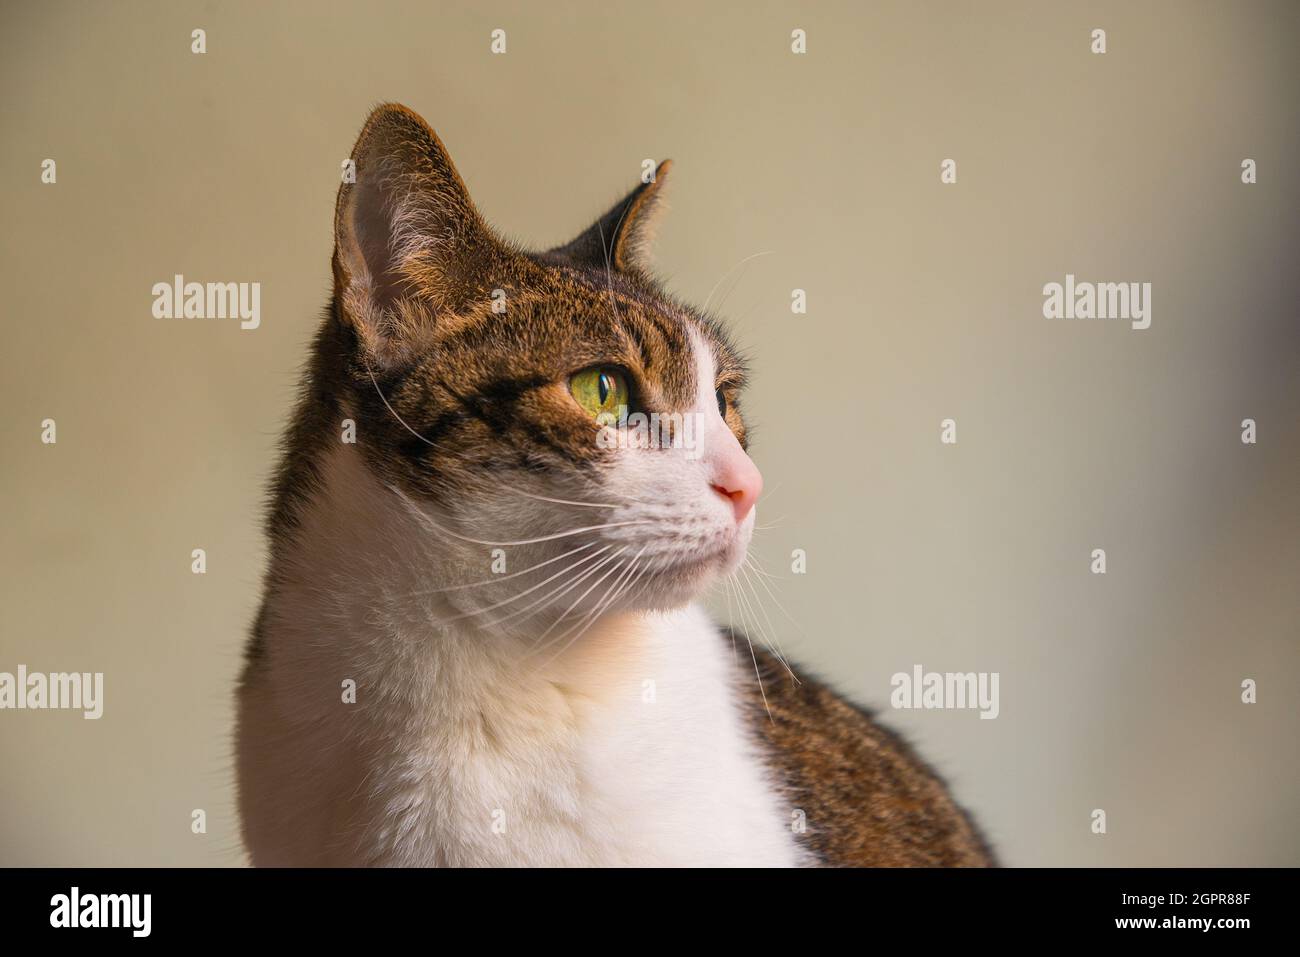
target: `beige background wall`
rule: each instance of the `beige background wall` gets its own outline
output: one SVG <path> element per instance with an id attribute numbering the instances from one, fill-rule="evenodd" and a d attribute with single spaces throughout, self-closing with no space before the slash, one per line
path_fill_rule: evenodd
<path id="1" fill-rule="evenodd" d="M 887 714 L 943 770 L 1011 864 L 1300 864 L 1296 685 L 1300 670 L 1297 186 L 1300 8 L 1292 3 L 670 4 L 6 4 L 0 14 L 0 175 L 4 188 L 0 499 L 0 669 L 105 671 L 106 713 L 97 723 L 68 712 L 0 712 L 0 864 L 239 864 L 230 770 L 231 691 L 262 568 L 259 506 L 300 363 L 329 287 L 330 220 L 340 166 L 370 105 L 393 98 L 418 109 L 444 137 L 485 214 L 514 238 L 539 246 L 569 238 L 634 182 L 643 158 L 675 158 L 673 208 L 658 242 L 663 275 L 679 295 L 720 305 L 754 355 L 754 453 L 768 480 L 756 548 L 798 630 L 771 606 L 786 651 L 867 703 L 887 708 L 890 674 L 913 667 L 1001 673 L 1001 717 L 981 722 L 972 711 Z M 173 277 L 262 283 L 262 328 L 152 319 L 150 287 Z M 1044 320 L 1041 287 L 1070 272 L 1083 279 L 1153 283 L 1153 326 Z M 507 29 L 508 54 L 489 55 L 489 31 Z M 1108 550 L 1108 575 L 1088 573 L 1092 548 Z M 789 575 L 791 549 L 808 550 L 808 574 Z M 1259 704 L 1238 702 L 1244 677 L 1259 680 Z M 939 421 L 958 421 L 958 445 L 939 444 Z M 957 159 L 958 184 L 940 185 L 939 162 Z M 1259 444 L 1239 442 L 1242 418 L 1258 420 Z M 1240 184 L 1242 158 L 1258 161 L 1259 184 Z M 208 811 L 208 835 L 190 834 L 191 809 Z M 1091 28 L 1107 29 L 1108 53 L 1089 53 Z M 808 290 L 808 315 L 790 315 L 794 287 Z M 807 55 L 789 53 L 792 28 L 808 31 Z M 1109 834 L 1091 835 L 1088 813 L 1108 812 Z M 208 550 L 208 574 L 190 574 L 194 547 Z M 45 417 L 57 419 L 57 446 L 38 439 Z M 207 30 L 208 53 L 190 54 L 193 28 Z M 39 182 L 45 157 L 57 160 L 57 185 Z"/>

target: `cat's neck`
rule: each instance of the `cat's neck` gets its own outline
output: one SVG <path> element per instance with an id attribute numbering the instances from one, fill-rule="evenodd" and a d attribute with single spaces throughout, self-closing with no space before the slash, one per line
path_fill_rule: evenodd
<path id="1" fill-rule="evenodd" d="M 442 687 L 458 689 L 466 698 L 520 693 L 528 686 L 561 686 L 577 690 L 607 687 L 617 672 L 638 673 L 656 640 L 656 630 L 647 623 L 664 617 L 626 611 L 561 622 L 545 611 L 527 616 L 527 626 L 504 629 L 496 625 L 503 611 L 466 612 L 461 592 L 445 569 L 441 542 L 411 517 L 409 505 L 368 471 L 355 447 L 340 445 L 321 456 L 315 495 L 300 511 L 291 536 L 279 543 L 273 559 L 272 622 L 280 626 L 280 655 L 296 653 L 283 646 L 301 641 L 304 661 L 321 667 L 321 657 L 332 657 L 334 670 L 362 673 L 407 686 L 418 675 L 440 673 Z M 506 608 L 524 607 L 537 601 L 531 597 Z M 329 634 L 327 642 L 312 639 Z"/>
<path id="2" fill-rule="evenodd" d="M 373 864 L 788 864 L 798 860 L 781 807 L 753 750 L 734 691 L 734 661 L 712 622 L 700 610 L 599 616 L 574 644 L 557 654 L 528 655 L 526 641 L 480 628 L 470 619 L 432 625 L 450 609 L 438 599 L 427 541 L 400 513 L 351 450 L 338 450 L 320 463 L 316 495 L 277 554 L 264 619 L 268 649 L 257 678 L 246 686 L 242 720 L 251 728 L 241 759 L 241 779 L 249 783 L 249 819 L 270 822 L 249 834 L 264 863 Z M 296 828 L 277 827 L 281 806 L 293 808 Z"/>

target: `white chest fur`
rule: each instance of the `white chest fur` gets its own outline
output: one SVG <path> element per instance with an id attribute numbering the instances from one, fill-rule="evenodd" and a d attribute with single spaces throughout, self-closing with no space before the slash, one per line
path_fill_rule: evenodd
<path id="1" fill-rule="evenodd" d="M 241 806 L 250 853 L 257 864 L 516 865 L 794 865 L 802 862 L 790 828 L 791 810 L 780 801 L 746 733 L 737 703 L 731 650 L 699 609 L 603 620 L 559 658 L 521 658 L 518 643 L 493 640 L 467 627 L 431 625 L 428 606 L 418 600 L 428 548 L 403 540 L 401 515 L 385 508 L 383 493 L 346 452 L 330 461 L 323 500 L 304 517 L 298 547 L 266 609 L 266 657 L 241 697 L 238 751 Z M 347 702 L 346 682 L 356 682 L 356 703 Z"/>

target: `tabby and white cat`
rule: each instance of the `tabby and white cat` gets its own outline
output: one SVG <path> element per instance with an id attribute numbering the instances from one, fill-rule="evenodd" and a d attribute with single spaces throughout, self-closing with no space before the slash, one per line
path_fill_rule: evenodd
<path id="1" fill-rule="evenodd" d="M 762 482 L 749 456 L 739 402 L 745 367 L 715 320 L 671 299 L 645 271 L 644 254 L 668 164 L 573 241 L 543 254 L 526 253 L 497 238 L 478 214 L 442 143 L 418 115 L 391 104 L 373 111 L 355 146 L 356 183 L 341 186 L 335 214 L 334 297 L 316 340 L 269 510 L 270 566 L 238 696 L 237 760 L 244 839 L 257 865 L 982 865 L 992 860 L 984 843 L 940 782 L 898 739 L 813 679 L 797 682 L 768 653 L 757 651 L 757 678 L 747 645 L 717 627 L 692 601 L 743 559 Z M 601 442 L 603 415 L 619 410 L 695 414 L 695 445 Z"/>

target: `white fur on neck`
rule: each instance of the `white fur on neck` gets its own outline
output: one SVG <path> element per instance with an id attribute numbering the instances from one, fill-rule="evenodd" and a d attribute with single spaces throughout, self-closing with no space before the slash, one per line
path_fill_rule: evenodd
<path id="1" fill-rule="evenodd" d="M 256 864 L 503 865 L 794 865 L 802 862 L 791 832 L 792 809 L 782 804 L 746 733 L 735 690 L 732 651 L 697 607 L 666 614 L 630 614 L 602 619 L 561 656 L 523 656 L 520 643 L 477 631 L 468 619 L 437 627 L 448 608 L 437 596 L 437 547 L 364 466 L 354 446 L 339 445 L 322 464 L 323 488 L 303 516 L 295 548 L 267 602 L 265 658 L 242 695 L 239 760 L 246 841 Z M 356 681 L 356 704 L 342 703 L 347 680 Z"/>

